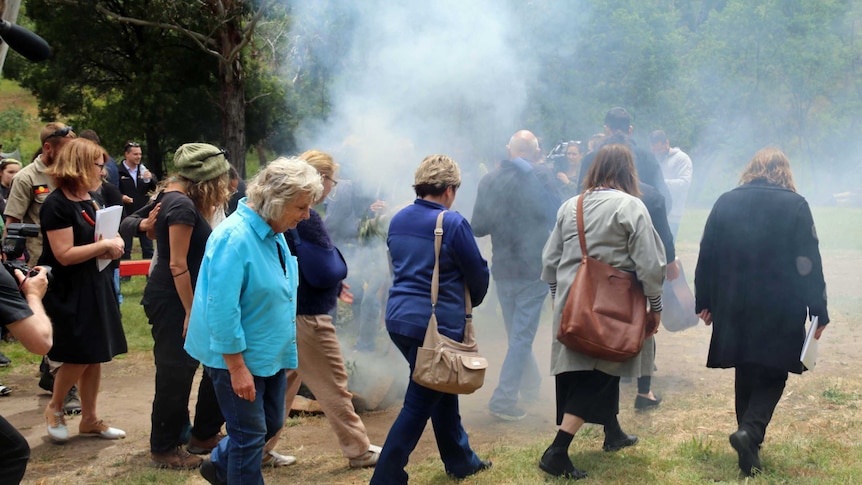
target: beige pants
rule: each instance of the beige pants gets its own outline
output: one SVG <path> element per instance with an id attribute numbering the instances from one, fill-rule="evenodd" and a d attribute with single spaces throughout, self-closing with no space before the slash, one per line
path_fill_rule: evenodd
<path id="1" fill-rule="evenodd" d="M 302 381 L 304 381 L 317 400 L 337 437 L 344 456 L 354 458 L 361 456 L 369 449 L 370 444 L 364 424 L 355 412 L 352 402 L 352 395 L 348 390 L 348 378 L 336 332 L 330 315 L 297 315 L 296 320 L 297 345 L 299 365 L 297 369 L 287 371 L 287 387 L 285 395 L 285 406 L 288 413 Z M 264 449 L 265 453 L 274 449 L 279 439 L 281 431 L 267 442 Z"/>

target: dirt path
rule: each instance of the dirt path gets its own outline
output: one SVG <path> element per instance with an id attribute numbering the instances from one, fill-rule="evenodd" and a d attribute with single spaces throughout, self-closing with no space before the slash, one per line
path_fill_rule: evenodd
<path id="1" fill-rule="evenodd" d="M 62 446 L 47 441 L 42 414 L 49 396 L 37 387 L 37 378 L 31 373 L 9 374 L 3 383 L 16 389 L 11 396 L 0 398 L 1 413 L 26 436 L 32 448 L 32 456 L 24 483 L 90 483 L 98 481 L 113 483 L 133 470 L 148 470 L 149 417 L 152 398 L 154 373 L 151 354 L 139 353 L 126 356 L 104 366 L 102 390 L 99 396 L 100 415 L 108 423 L 126 430 L 128 437 L 118 442 L 76 437 L 79 418 L 68 419 L 72 439 Z M 634 383 L 622 385 L 620 420 L 624 427 L 638 431 L 657 421 L 679 419 L 687 399 L 694 394 L 723 395 L 728 402 L 715 408 L 723 420 L 733 420 L 723 414 L 732 414 L 732 373 L 705 369 L 704 365 L 710 334 L 710 328 L 700 326 L 680 333 L 661 332 L 658 336 L 657 373 L 652 388 L 664 396 L 665 402 L 660 409 L 647 415 L 633 413 L 632 406 L 636 390 Z M 550 439 L 555 431 L 553 401 L 553 380 L 549 376 L 542 381 L 540 402 L 528 408 L 529 415 L 518 423 L 503 423 L 488 415 L 487 403 L 496 384 L 505 351 L 505 335 L 495 310 L 477 311 L 476 324 L 481 347 L 491 364 L 484 389 L 461 399 L 462 416 L 473 446 L 482 454 L 497 448 L 533 442 L 540 437 Z M 366 470 L 348 470 L 333 435 L 324 419 L 318 416 L 289 421 L 289 428 L 283 435 L 279 451 L 297 456 L 300 462 L 291 469 L 268 471 L 266 477 L 270 483 L 367 483 L 371 473 Z M 813 378 L 827 381 L 860 374 L 859 337 L 851 324 L 860 317 L 857 309 L 850 315 L 833 307 L 832 323 L 821 344 L 822 357 Z M 831 300 L 843 302 L 839 308 L 848 308 L 847 300 L 858 302 L 856 289 L 862 287 L 862 261 L 842 259 L 841 264 L 826 264 Z M 398 410 L 397 406 L 387 410 L 362 414 L 372 442 L 382 445 Z M 534 346 L 540 368 L 544 373 L 549 364 L 550 323 L 546 314 Z M 413 456 L 419 459 L 437 455 L 432 432 L 428 428 Z M 195 472 L 177 473 L 175 483 L 205 483 Z M 793 400 L 793 389 L 812 377 L 791 377 L 784 400 Z M 684 261 L 689 269 L 694 267 L 694 258 L 689 250 Z M 406 378 L 406 365 L 402 360 L 395 364 Z"/>

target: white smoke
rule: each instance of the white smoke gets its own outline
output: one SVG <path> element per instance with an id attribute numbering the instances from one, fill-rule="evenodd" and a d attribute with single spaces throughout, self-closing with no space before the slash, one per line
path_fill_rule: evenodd
<path id="1" fill-rule="evenodd" d="M 486 1 L 391 2 L 379 0 L 358 2 L 331 0 L 324 9 L 312 2 L 299 2 L 294 13 L 295 24 L 306 38 L 340 39 L 336 44 L 350 46 L 341 58 L 318 56 L 330 60 L 334 79 L 329 95 L 331 110 L 327 122 L 314 122 L 300 127 L 297 138 L 301 149 L 314 148 L 332 152 L 351 177 L 381 197 L 411 198 L 412 175 L 422 158 L 435 152 L 452 156 L 461 166 L 467 187 L 475 184 L 478 177 L 469 175 L 481 157 L 504 154 L 503 149 L 509 135 L 516 129 L 527 98 L 527 86 L 535 69 L 532 59 L 520 52 L 520 37 L 512 13 L 498 2 Z M 349 26 L 320 19 L 328 13 L 339 12 L 349 19 Z M 467 189 L 461 193 L 471 198 L 474 191 Z"/>

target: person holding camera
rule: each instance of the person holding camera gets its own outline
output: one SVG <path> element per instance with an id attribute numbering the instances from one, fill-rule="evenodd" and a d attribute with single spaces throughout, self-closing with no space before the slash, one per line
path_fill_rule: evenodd
<path id="1" fill-rule="evenodd" d="M 14 270 L 14 277 L 6 269 L 0 270 L 0 327 L 5 328 L 29 351 L 35 354 L 46 355 L 53 344 L 51 323 L 42 304 L 42 299 L 48 288 L 47 272 L 44 268 L 36 267 L 33 274 L 26 275 L 19 269 Z M 30 448 L 25 438 L 4 418 L 0 415 L 0 477 L 10 483 L 19 483 L 24 475 L 30 454 Z"/>
<path id="2" fill-rule="evenodd" d="M 47 356 L 53 360 L 63 362 L 55 377 L 52 397 L 45 411 L 49 437 L 58 443 L 69 440 L 63 410 L 63 397 L 76 382 L 80 391 L 82 410 L 79 434 L 117 440 L 126 436 L 124 431 L 108 426 L 96 416 L 96 400 L 101 379 L 101 364 L 128 350 L 123 329 L 111 271 L 99 271 L 96 259 L 114 260 L 123 255 L 124 243 L 120 236 L 95 240 L 95 222 L 99 206 L 91 193 L 101 185 L 101 171 L 108 158 L 107 153 L 98 145 L 87 139 L 73 139 L 65 145 L 48 171 L 56 188 L 44 201 L 40 214 L 42 234 L 46 242 L 39 263 L 53 267 L 54 278 L 45 300 L 45 307 L 54 324 L 55 344 Z"/>

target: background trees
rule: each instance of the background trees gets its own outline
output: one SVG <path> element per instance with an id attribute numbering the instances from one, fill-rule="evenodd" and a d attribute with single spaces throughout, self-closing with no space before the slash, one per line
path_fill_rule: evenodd
<path id="1" fill-rule="evenodd" d="M 800 188 L 819 201 L 829 201 L 830 193 L 862 186 L 857 128 L 862 120 L 862 86 L 859 81 L 861 0 L 583 0 L 477 1 L 468 5 L 441 0 L 446 7 L 474 20 L 473 26 L 505 47 L 501 55 L 475 58 L 493 86 L 514 86 L 524 92 L 495 100 L 484 90 L 443 86 L 446 82 L 475 76 L 476 66 L 445 64 L 445 58 L 470 58 L 462 53 L 477 49 L 475 32 L 447 31 L 443 63 L 431 58 L 435 49 L 420 42 L 421 59 L 379 59 L 408 49 L 394 49 L 391 42 L 428 38 L 428 31 L 465 28 L 471 22 L 429 23 L 448 20 L 427 6 L 336 0 L 297 3 L 283 0 L 31 0 L 25 4 L 25 20 L 56 49 L 51 63 L 28 65 L 11 56 L 5 72 L 37 94 L 43 118 L 62 118 L 99 131 L 114 154 L 127 139 L 144 140 L 150 165 L 161 169 L 163 158 L 182 142 L 198 139 L 229 146 L 239 167 L 248 148 L 255 147 L 259 158 L 305 149 L 309 143 L 331 144 L 351 138 L 356 122 L 345 122 L 344 116 L 373 117 L 374 113 L 344 111 L 347 94 L 363 88 L 368 110 L 389 103 L 399 126 L 380 129 L 398 131 L 410 116 L 439 120 L 407 138 L 456 154 L 468 165 L 497 158 L 513 128 L 528 127 L 539 133 L 547 150 L 560 140 L 583 139 L 600 130 L 604 114 L 610 106 L 623 105 L 634 115 L 636 138 L 642 142 L 651 130 L 662 129 L 694 159 L 700 200 L 706 202 L 726 188 L 755 150 L 769 144 L 780 146 L 792 157 Z M 424 71 L 422 62 L 433 70 L 442 66 L 447 72 L 433 85 L 416 85 L 438 74 Z M 430 103 L 419 97 L 441 86 L 440 96 Z M 452 50 L 450 40 L 457 37 L 475 39 Z M 520 62 L 517 79 L 506 78 L 513 62 Z M 393 41 L 389 31 L 401 29 L 408 37 Z M 479 22 L 481 16 L 495 16 L 497 23 Z M 516 101 L 515 110 L 498 109 Z"/>

